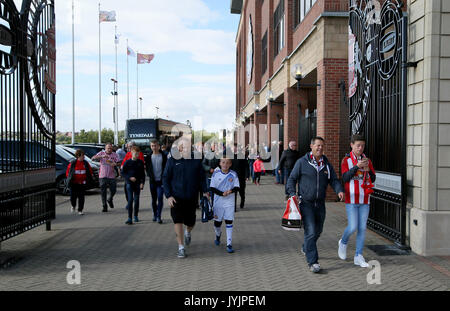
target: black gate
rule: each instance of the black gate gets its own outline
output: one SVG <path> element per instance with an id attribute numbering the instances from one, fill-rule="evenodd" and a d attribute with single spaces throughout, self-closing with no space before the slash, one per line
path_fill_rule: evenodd
<path id="1" fill-rule="evenodd" d="M 50 221 L 55 218 L 55 76 L 56 72 L 55 23 L 54 4 L 53 0 L 23 0 L 19 11 L 12 0 L 0 0 L 0 200 L 0 242 L 45 223 L 50 230 Z"/>
<path id="2" fill-rule="evenodd" d="M 298 150 L 302 156 L 303 155 L 310 151 L 310 147 L 311 139 L 316 136 L 317 126 L 317 110 L 310 111 L 306 108 L 304 116 L 299 110 L 299 115 L 298 138 Z"/>
<path id="3" fill-rule="evenodd" d="M 371 206 L 368 224 L 370 228 L 401 245 L 405 245 L 406 231 L 406 92 L 406 70 L 407 22 L 402 10 L 403 5 L 401 1 L 387 0 L 380 6 L 379 1 L 359 0 L 350 0 L 349 31 L 349 118 L 352 134 L 360 133 L 365 135 L 367 141 L 365 153 L 373 161 L 377 174 L 375 190 L 371 198 Z"/>

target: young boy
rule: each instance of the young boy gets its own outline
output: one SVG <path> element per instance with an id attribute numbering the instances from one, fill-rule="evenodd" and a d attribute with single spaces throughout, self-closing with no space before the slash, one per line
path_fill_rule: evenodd
<path id="1" fill-rule="evenodd" d="M 255 178 L 254 182 L 258 187 L 260 184 L 261 173 L 264 172 L 265 174 L 265 170 L 263 162 L 261 159 L 262 158 L 258 155 L 256 160 L 253 165 Z"/>
<path id="2" fill-rule="evenodd" d="M 356 230 L 358 231 L 356 239 L 356 251 L 354 259 L 354 264 L 365 268 L 369 267 L 362 254 L 364 246 L 366 228 L 370 205 L 370 194 L 363 189 L 364 177 L 366 177 L 366 185 L 369 178 L 371 182 L 375 182 L 376 176 L 375 171 L 371 161 L 364 154 L 365 145 L 366 141 L 364 137 L 360 135 L 354 135 L 351 139 L 351 145 L 352 151 L 343 158 L 341 166 L 342 176 L 345 187 L 346 209 L 348 221 L 348 225 L 338 243 L 338 255 L 342 260 L 346 260 L 346 251 L 349 238 Z"/>
<path id="3" fill-rule="evenodd" d="M 145 181 L 145 175 L 144 164 L 139 158 L 140 150 L 138 146 L 133 146 L 131 150 L 132 158 L 126 161 L 123 166 L 122 171 L 122 175 L 125 179 L 127 195 L 128 199 L 128 219 L 125 224 L 132 225 L 133 207 L 133 200 L 134 202 L 134 222 L 139 222 L 138 216 L 139 208 L 139 201 L 140 191 L 143 190 L 144 185 Z"/>
<path id="4" fill-rule="evenodd" d="M 211 178 L 210 190 L 215 194 L 214 196 L 214 201 L 213 205 L 214 209 L 214 226 L 216 237 L 215 244 L 220 245 L 221 229 L 222 221 L 225 220 L 227 237 L 227 253 L 233 253 L 234 251 L 232 247 L 232 238 L 234 214 L 235 210 L 235 197 L 234 197 L 239 190 L 239 180 L 236 172 L 230 170 L 232 163 L 232 159 L 222 158 L 220 161 L 220 167 L 215 170 Z"/>

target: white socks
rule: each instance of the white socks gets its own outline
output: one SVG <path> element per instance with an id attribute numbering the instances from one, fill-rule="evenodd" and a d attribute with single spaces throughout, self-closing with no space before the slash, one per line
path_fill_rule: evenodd
<path id="1" fill-rule="evenodd" d="M 232 236 L 233 228 L 233 224 L 227 224 L 226 226 L 227 242 L 227 246 L 230 245 L 232 245 Z"/>

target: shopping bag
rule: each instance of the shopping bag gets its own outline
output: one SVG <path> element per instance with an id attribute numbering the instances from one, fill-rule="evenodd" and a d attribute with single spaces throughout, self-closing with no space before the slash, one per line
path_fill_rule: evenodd
<path id="1" fill-rule="evenodd" d="M 297 199 L 297 197 L 293 196 L 288 199 L 286 208 L 284 213 L 282 217 L 282 228 L 286 230 L 293 231 L 299 231 L 302 226 L 302 218 L 299 207 L 299 203 Z"/>
<path id="2" fill-rule="evenodd" d="M 213 212 L 213 208 L 210 202 L 207 197 L 202 197 L 201 201 L 202 213 L 202 222 L 205 223 L 214 218 Z"/>

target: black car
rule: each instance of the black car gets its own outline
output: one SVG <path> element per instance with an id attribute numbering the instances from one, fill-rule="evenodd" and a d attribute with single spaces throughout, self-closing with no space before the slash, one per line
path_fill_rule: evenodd
<path id="1" fill-rule="evenodd" d="M 52 166 L 51 159 L 51 151 L 49 146 L 45 146 L 43 143 L 36 141 L 26 141 L 24 144 L 25 153 L 24 160 L 24 165 L 26 170 L 44 168 Z M 22 170 L 21 166 L 20 147 L 20 140 L 0 140 L 0 173 L 14 172 Z"/>
<path id="2" fill-rule="evenodd" d="M 80 143 L 76 143 L 74 144 L 65 144 L 64 146 L 72 148 L 76 150 L 76 149 L 80 149 L 84 151 L 86 156 L 89 156 L 87 157 L 91 158 L 97 154 L 105 149 L 105 144 L 98 144 Z"/>
<path id="3" fill-rule="evenodd" d="M 66 186 L 67 182 L 66 181 L 66 171 L 69 163 L 75 159 L 74 155 L 73 155 L 66 150 L 60 145 L 56 145 L 56 187 L 58 192 L 62 194 L 68 194 L 68 190 Z M 86 159 L 91 166 L 92 167 L 94 182 L 88 189 L 97 188 L 99 187 L 99 166 L 86 157 Z"/>

